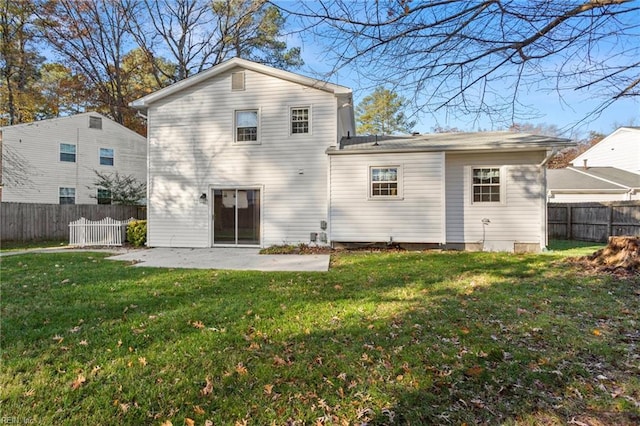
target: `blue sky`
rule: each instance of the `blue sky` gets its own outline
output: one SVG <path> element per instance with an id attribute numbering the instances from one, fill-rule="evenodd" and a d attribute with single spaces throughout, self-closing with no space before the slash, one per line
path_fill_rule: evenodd
<path id="1" fill-rule="evenodd" d="M 557 92 L 544 91 L 532 86 L 527 89 L 523 88 L 519 93 L 520 103 L 527 106 L 527 118 L 518 118 L 514 121 L 537 124 L 554 125 L 565 132 L 564 136 L 580 138 L 592 131 L 608 134 L 620 125 L 631 125 L 640 126 L 640 99 L 624 99 L 616 102 L 599 115 L 589 115 L 603 100 L 587 92 L 563 92 L 562 99 Z M 432 132 L 435 127 L 453 127 L 463 130 L 473 131 L 480 130 L 503 130 L 509 117 L 501 122 L 484 117 L 478 120 L 474 117 L 455 117 L 442 112 L 429 113 L 416 115 L 417 123 L 414 130 L 424 133 Z M 331 64 L 323 62 L 323 46 L 305 34 L 304 38 L 297 34 L 286 39 L 289 47 L 300 46 L 305 64 L 299 72 L 303 74 L 319 78 L 331 70 Z M 355 106 L 372 91 L 371 83 L 357 78 L 352 70 L 345 68 L 327 79 L 332 82 L 352 88 L 354 92 L 354 100 Z M 553 82 L 541 81 L 541 85 L 549 85 Z M 402 94 L 407 97 L 413 95 L 408 93 Z M 292 4 L 288 0 L 281 3 Z M 509 90 L 505 85 L 505 93 Z"/>

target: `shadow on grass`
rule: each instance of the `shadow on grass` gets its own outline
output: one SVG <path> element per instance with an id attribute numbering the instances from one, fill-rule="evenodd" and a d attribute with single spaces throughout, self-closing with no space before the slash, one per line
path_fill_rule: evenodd
<path id="1" fill-rule="evenodd" d="M 618 410 L 619 425 L 638 420 L 638 408 L 621 405 L 611 395 L 612 386 L 634 390 L 625 364 L 632 364 L 633 343 L 623 337 L 633 332 L 639 306 L 633 283 L 614 281 L 605 277 L 585 277 L 567 268 L 558 269 L 549 256 L 516 256 L 482 253 L 361 253 L 336 256 L 330 273 L 271 273 L 127 268 L 96 255 L 64 253 L 3 259 L 2 340 L 6 410 L 20 410 L 44 420 L 78 422 L 145 423 L 152 417 L 182 425 L 188 416 L 200 423 L 207 419 L 226 424 L 248 418 L 253 424 L 283 423 L 290 419 L 308 423 L 347 421 L 374 424 L 508 423 L 546 413 L 565 422 L 589 409 Z M 81 393 L 68 386 L 79 370 L 86 371 L 99 364 L 103 371 L 89 378 Z M 29 374 L 34 370 L 48 379 L 39 384 Z M 114 407 L 113 400 L 130 405 L 125 411 Z M 38 400 L 49 393 L 64 395 L 56 399 Z M 63 418 L 59 410 L 76 413 Z M 23 395 L 34 388 L 34 398 Z"/>

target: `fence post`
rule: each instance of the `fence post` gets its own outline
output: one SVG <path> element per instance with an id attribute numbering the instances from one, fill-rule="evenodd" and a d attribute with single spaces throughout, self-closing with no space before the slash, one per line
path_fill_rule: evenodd
<path id="1" fill-rule="evenodd" d="M 610 237 L 614 235 L 613 230 L 613 205 L 608 205 L 608 236 Z"/>
<path id="2" fill-rule="evenodd" d="M 572 207 L 569 205 L 567 205 L 567 234 L 567 240 L 571 240 L 572 238 Z"/>

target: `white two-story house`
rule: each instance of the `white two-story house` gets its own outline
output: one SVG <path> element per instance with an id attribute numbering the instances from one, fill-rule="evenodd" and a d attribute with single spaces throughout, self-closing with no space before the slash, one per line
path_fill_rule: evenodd
<path id="1" fill-rule="evenodd" d="M 356 137 L 351 89 L 235 58 L 131 103 L 148 117 L 148 246 L 166 247 L 263 246 L 304 243 L 404 243 L 468 249 L 507 250 L 538 250 L 546 244 L 545 166 L 554 148 L 568 146 L 568 140 L 500 132 L 477 134 L 423 135 L 394 138 Z"/>
<path id="2" fill-rule="evenodd" d="M 75 115 L 9 126 L 0 128 L 0 140 L 2 144 L 2 202 L 61 204 L 110 204 L 110 195 L 94 186 L 97 180 L 96 171 L 106 175 L 111 175 L 117 172 L 121 175 L 132 176 L 139 182 L 146 182 L 146 138 L 98 113 L 88 112 Z"/>

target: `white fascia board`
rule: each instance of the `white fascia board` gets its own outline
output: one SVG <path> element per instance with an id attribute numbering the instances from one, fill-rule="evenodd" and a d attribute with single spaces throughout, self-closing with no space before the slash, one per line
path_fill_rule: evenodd
<path id="1" fill-rule="evenodd" d="M 208 79 L 236 67 L 240 67 L 268 75 L 278 78 L 332 93 L 336 95 L 341 94 L 348 94 L 352 93 L 351 89 L 323 81 L 307 77 L 287 71 L 278 69 L 239 58 L 232 58 L 211 68 L 166 87 L 139 99 L 132 101 L 129 105 L 134 108 L 141 109 L 147 108 L 150 104 L 174 93 L 178 92 Z"/>

